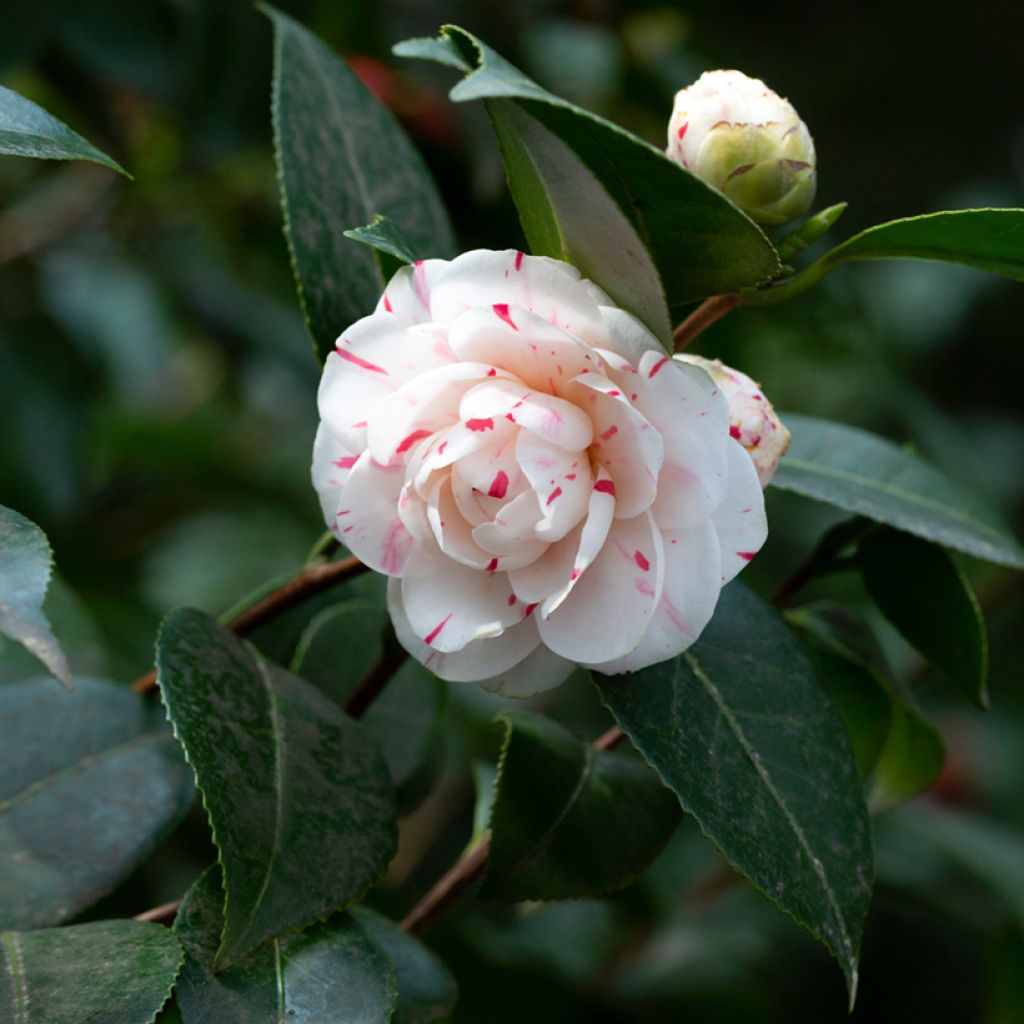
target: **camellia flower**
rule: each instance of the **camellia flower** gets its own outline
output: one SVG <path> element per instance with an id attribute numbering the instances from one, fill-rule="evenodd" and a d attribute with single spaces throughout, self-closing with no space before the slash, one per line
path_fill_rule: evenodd
<path id="1" fill-rule="evenodd" d="M 703 369 L 670 359 L 645 327 L 568 264 L 513 251 L 471 251 L 451 261 L 427 260 L 397 272 L 373 313 L 346 329 L 326 363 L 318 397 L 321 422 L 314 445 L 313 477 L 326 520 L 338 539 L 371 568 L 389 576 L 388 603 L 397 636 L 406 649 L 441 678 L 475 682 L 520 697 L 557 685 L 579 664 L 608 673 L 629 672 L 674 656 L 694 642 L 711 617 L 721 588 L 754 557 L 768 533 L 761 489 L 752 461 L 731 434 L 726 397 Z"/>
<path id="2" fill-rule="evenodd" d="M 789 448 L 791 435 L 761 390 L 760 385 L 745 374 L 725 365 L 718 359 L 710 360 L 697 355 L 683 354 L 673 358 L 704 369 L 723 392 L 728 404 L 731 436 L 740 443 L 752 459 L 762 486 L 766 487 L 773 477 L 779 461 Z"/>
<path id="3" fill-rule="evenodd" d="M 737 70 L 718 70 L 704 73 L 695 83 L 677 92 L 668 128 L 668 155 L 724 194 L 760 224 L 781 225 L 804 214 L 809 207 L 815 194 L 815 153 L 812 137 L 792 105 L 767 87 L 760 79 L 752 79 Z"/>

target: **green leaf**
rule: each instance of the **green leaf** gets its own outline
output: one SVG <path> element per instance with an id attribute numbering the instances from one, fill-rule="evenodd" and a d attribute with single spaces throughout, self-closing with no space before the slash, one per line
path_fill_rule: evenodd
<path id="1" fill-rule="evenodd" d="M 1024 568 L 1024 550 L 995 512 L 912 453 L 863 430 L 810 417 L 791 414 L 783 417 L 793 436 L 792 446 L 780 463 L 772 484 L 860 515 L 982 559 L 1016 568 Z"/>
<path id="2" fill-rule="evenodd" d="M 974 210 L 946 211 L 896 220 L 869 228 L 840 244 L 799 274 L 759 291 L 744 293 L 744 303 L 761 304 L 785 301 L 813 286 L 836 267 L 846 262 L 879 259 L 917 259 L 957 263 L 1024 282 L 1024 209 L 978 209 Z"/>
<path id="3" fill-rule="evenodd" d="M 929 788 L 936 781 L 943 767 L 945 751 L 941 734 L 922 714 L 908 688 L 890 679 L 881 662 L 881 654 L 868 650 L 875 645 L 867 622 L 848 608 L 821 602 L 787 612 L 787 619 L 798 628 L 814 662 L 819 679 L 835 701 L 851 739 L 862 775 L 868 777 L 868 805 L 875 815 L 894 808 Z"/>
<path id="4" fill-rule="evenodd" d="M 56 929 L 0 933 L 0 1019 L 15 1024 L 151 1024 L 168 998 L 182 963 L 182 950 L 172 932 L 163 926 L 130 920 L 110 920 Z"/>
<path id="5" fill-rule="evenodd" d="M 982 708 L 988 706 L 987 675 L 988 650 L 984 619 L 975 596 L 966 577 L 946 551 L 935 545 L 898 531 L 885 529 L 870 532 L 859 545 L 860 565 L 867 590 L 888 620 L 953 686 Z"/>
<path id="6" fill-rule="evenodd" d="M 273 89 L 274 134 L 287 236 L 302 307 L 319 356 L 325 359 L 341 330 L 372 312 L 386 283 L 372 251 L 344 235 L 347 230 L 368 224 L 376 215 L 384 215 L 401 228 L 413 250 L 425 257 L 450 257 L 454 243 L 448 217 L 424 163 L 390 112 L 375 99 L 346 64 L 306 28 L 271 6 L 261 5 L 275 26 L 275 63 Z"/>
<path id="7" fill-rule="evenodd" d="M 101 164 L 130 177 L 119 164 L 32 101 L 7 88 L 0 86 L 0 154 L 47 159 L 72 160 L 83 160 Z"/>
<path id="8" fill-rule="evenodd" d="M 835 224 L 845 211 L 848 204 L 844 202 L 826 208 L 811 216 L 799 227 L 785 236 L 780 242 L 778 248 L 780 259 L 788 261 L 818 241 Z"/>
<path id="9" fill-rule="evenodd" d="M 175 993 L 184 1024 L 253 1024 L 276 1021 L 292 1024 L 385 1024 L 392 1019 L 397 997 L 395 971 L 388 958 L 348 915 L 266 943 L 223 970 L 213 971 L 222 925 L 221 909 L 223 901 L 220 870 L 216 865 L 207 870 L 187 893 L 173 927 L 187 955 Z"/>
<path id="10" fill-rule="evenodd" d="M 407 237 L 397 225 L 387 217 L 377 215 L 368 225 L 345 231 L 345 236 L 369 246 L 375 251 L 383 275 L 388 278 L 403 265 L 414 263 L 417 258 Z M 382 262 L 381 256 L 388 257 L 387 262 Z"/>
<path id="11" fill-rule="evenodd" d="M 396 801 L 400 813 L 408 813 L 426 796 L 443 763 L 445 741 L 443 716 L 447 693 L 444 684 L 413 659 L 407 659 L 361 718 L 366 729 L 376 738 L 396 788 Z M 342 602 L 323 611 L 310 621 L 301 639 L 290 667 L 343 707 L 384 651 L 384 637 L 390 626 L 386 609 L 380 601 L 359 600 Z"/>
<path id="12" fill-rule="evenodd" d="M 447 968 L 418 940 L 405 932 L 393 922 L 368 908 L 360 907 L 351 912 L 352 917 L 370 940 L 387 956 L 395 970 L 398 988 L 398 996 L 392 1024 L 429 1024 L 434 1021 L 447 1020 L 454 1009 L 457 998 L 457 984 Z"/>
<path id="13" fill-rule="evenodd" d="M 194 794 L 193 778 L 158 709 L 143 697 L 113 683 L 80 677 L 74 694 L 64 694 L 46 677 L 0 686 L 0 720 L 3 724 L 3 739 L 0 743 L 0 927 L 28 929 L 57 924 L 76 915 L 113 889 L 141 863 L 187 812 Z"/>
<path id="14" fill-rule="evenodd" d="M 679 821 L 678 801 L 641 760 L 621 753 L 598 751 L 578 740 L 558 723 L 539 715 L 512 711 L 499 717 L 506 729 L 490 823 L 491 839 L 487 869 L 480 892 L 483 899 L 516 901 L 572 898 L 603 894 L 624 887 L 652 862 L 668 840 Z"/>
<path id="15" fill-rule="evenodd" d="M 73 687 L 71 673 L 65 657 L 42 611 L 52 569 L 52 553 L 45 535 L 35 524 L 11 509 L 0 505 L 0 633 L 19 643 L 36 657 L 70 691 Z"/>
<path id="16" fill-rule="evenodd" d="M 635 672 L 627 678 L 596 677 L 604 701 L 630 739 L 728 859 L 780 908 L 828 946 L 845 973 L 852 1001 L 856 990 L 860 941 L 871 891 L 872 851 L 867 810 L 850 744 L 834 707 L 815 681 L 812 665 L 777 613 L 747 589 L 734 583 L 722 592 L 717 612 L 697 644 L 678 658 Z"/>
<path id="17" fill-rule="evenodd" d="M 252 648 L 199 611 L 181 608 L 167 616 L 157 640 L 158 683 L 171 722 L 197 778 L 226 877 L 225 924 L 217 962 L 222 967 L 275 934 L 306 925 L 357 899 L 383 872 L 397 847 L 391 781 L 377 746 L 367 732 L 309 684 L 262 660 Z"/>
<path id="18" fill-rule="evenodd" d="M 456 26 L 445 26 L 439 40 L 409 40 L 393 48 L 398 55 L 435 60 L 462 69 L 468 76 L 451 91 L 453 101 L 484 100 L 492 120 L 524 230 L 533 253 L 570 261 L 622 306 L 636 315 L 667 344 L 670 331 L 668 310 L 707 296 L 756 285 L 777 274 L 781 267 L 775 250 L 760 229 L 722 195 L 637 136 L 542 89 L 480 40 Z"/>

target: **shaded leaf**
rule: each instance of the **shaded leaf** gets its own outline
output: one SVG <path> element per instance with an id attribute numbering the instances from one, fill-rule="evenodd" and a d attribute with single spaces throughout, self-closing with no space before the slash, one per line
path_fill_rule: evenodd
<path id="1" fill-rule="evenodd" d="M 1024 550 L 995 512 L 914 454 L 858 428 L 791 413 L 784 418 L 793 435 L 793 445 L 781 461 L 771 485 L 809 497 L 986 560 L 1017 568 L 1024 568 Z"/>
<path id="2" fill-rule="evenodd" d="M 13 1024 L 151 1024 L 170 993 L 182 962 L 182 950 L 173 933 L 163 926 L 130 920 L 113 920 L 38 931 L 0 933 L 0 1018 Z"/>
<path id="3" fill-rule="evenodd" d="M 360 719 L 367 730 L 376 738 L 396 788 L 396 801 L 400 813 L 409 813 L 428 792 L 444 761 L 444 713 L 447 691 L 443 683 L 412 658 L 406 660 Z M 310 621 L 300 640 L 291 667 L 343 708 L 385 649 L 385 636 L 391 627 L 384 603 L 362 599 L 339 603 L 319 613 Z"/>
<path id="4" fill-rule="evenodd" d="M 73 686 L 70 668 L 42 610 L 52 570 L 52 553 L 45 535 L 36 525 L 13 510 L 0 506 L 0 633 L 19 643 L 30 652 L 57 678 L 70 690 Z"/>
<path id="5" fill-rule="evenodd" d="M 32 101 L 7 88 L 0 86 L 0 154 L 48 159 L 71 160 L 82 160 L 99 163 L 123 174 L 128 174 L 119 164 Z"/>
<path id="6" fill-rule="evenodd" d="M 816 682 L 812 665 L 777 613 L 747 589 L 734 583 L 723 591 L 716 614 L 696 645 L 678 658 L 641 670 L 626 678 L 596 677 L 604 701 L 620 726 L 725 856 L 777 905 L 829 947 L 845 973 L 852 999 L 856 990 L 860 941 L 871 891 L 872 853 L 868 816 L 853 755 L 837 711 Z"/>
<path id="7" fill-rule="evenodd" d="M 221 935 L 223 895 L 220 870 L 216 865 L 207 870 L 187 893 L 173 927 L 187 955 L 175 993 L 184 1024 L 254 1024 L 265 1021 L 287 1021 L 291 1024 L 385 1024 L 392 1019 L 397 995 L 395 972 L 388 958 L 349 916 L 314 925 L 301 933 L 270 940 L 223 970 L 214 971 L 213 966 Z"/>
<path id="8" fill-rule="evenodd" d="M 417 258 L 408 239 L 399 227 L 387 217 L 378 215 L 366 226 L 344 231 L 345 236 L 372 247 L 383 276 L 387 281 L 401 266 L 413 263 Z"/>
<path id="9" fill-rule="evenodd" d="M 776 274 L 781 269 L 776 252 L 761 230 L 722 195 L 637 136 L 544 90 L 477 38 L 456 26 L 445 26 L 440 39 L 413 39 L 395 46 L 396 54 L 433 60 L 459 68 L 468 76 L 450 92 L 454 101 L 484 100 L 494 125 L 516 204 L 533 254 L 569 260 L 667 343 L 669 331 L 667 306 L 673 308 L 711 295 L 751 286 Z"/>
<path id="10" fill-rule="evenodd" d="M 481 898 L 500 900 L 558 899 L 603 894 L 627 885 L 657 856 L 679 821 L 679 803 L 642 761 L 622 753 L 598 751 L 583 743 L 557 723 L 540 715 L 511 711 L 499 717 L 506 730 L 490 821 L 491 837 L 488 864 L 481 889 Z"/>
<path id="11" fill-rule="evenodd" d="M 398 996 L 393 1019 L 394 1024 L 424 1024 L 449 1018 L 457 999 L 457 985 L 450 972 L 420 941 L 405 932 L 393 922 L 368 908 L 361 907 L 353 909 L 351 916 L 367 936 L 388 958 L 395 970 L 398 989 Z"/>
<path id="12" fill-rule="evenodd" d="M 913 259 L 938 261 L 961 264 L 1024 282 L 1024 209 L 976 209 L 972 210 L 946 211 L 900 219 L 871 227 L 835 247 L 802 272 L 769 288 L 744 295 L 744 302 L 759 304 L 783 301 L 811 287 L 832 270 L 845 262 L 884 259 Z"/>
<path id="13" fill-rule="evenodd" d="M 272 936 L 308 924 L 355 900 L 382 874 L 395 850 L 396 836 L 391 783 L 381 754 L 366 730 L 305 682 L 262 660 L 253 649 L 201 612 L 183 608 L 167 616 L 157 641 L 158 684 L 173 727 L 197 776 L 226 878 L 225 925 L 217 966 L 225 965 Z"/>
<path id="14" fill-rule="evenodd" d="M 3 724 L 3 741 L 0 745 L 0 927 L 28 929 L 57 924 L 74 916 L 116 887 L 155 847 L 186 814 L 194 794 L 193 778 L 157 707 L 120 685 L 81 677 L 73 694 L 64 694 L 46 677 L 0 686 L 0 720 Z"/>
<path id="15" fill-rule="evenodd" d="M 455 246 L 448 217 L 423 161 L 389 111 L 366 88 L 342 60 L 302 25 L 268 5 L 261 5 L 273 22 L 275 33 L 275 63 L 273 89 L 274 134 L 287 235 L 301 303 L 321 361 L 331 351 L 338 334 L 356 320 L 372 312 L 386 283 L 372 250 L 345 236 L 347 230 L 366 225 L 377 215 L 385 215 L 401 229 L 416 252 L 425 257 L 450 257 Z"/>
<path id="16" fill-rule="evenodd" d="M 886 617 L 913 646 L 959 691 L 982 708 L 988 705 L 987 674 L 988 648 L 984 620 L 976 598 L 966 577 L 946 551 L 933 544 L 894 530 L 878 530 L 866 535 L 859 545 L 860 565 L 868 592 Z"/>

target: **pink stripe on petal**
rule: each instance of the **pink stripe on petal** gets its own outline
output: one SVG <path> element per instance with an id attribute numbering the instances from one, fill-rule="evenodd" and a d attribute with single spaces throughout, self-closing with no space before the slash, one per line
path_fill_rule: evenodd
<path id="1" fill-rule="evenodd" d="M 339 346 L 335 346 L 335 351 L 342 359 L 368 371 L 379 373 L 383 375 L 388 375 L 388 371 L 381 367 L 368 361 L 357 355 Z"/>

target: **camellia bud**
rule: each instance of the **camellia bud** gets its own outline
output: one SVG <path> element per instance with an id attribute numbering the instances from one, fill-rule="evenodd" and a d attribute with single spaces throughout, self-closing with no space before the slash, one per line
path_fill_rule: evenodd
<path id="1" fill-rule="evenodd" d="M 812 137 L 792 105 L 767 87 L 760 79 L 752 79 L 737 70 L 718 70 L 704 73 L 696 82 L 676 94 L 668 131 L 667 155 L 723 193 L 754 220 L 765 225 L 781 225 L 802 215 L 810 207 L 815 191 L 815 153 Z"/>
<path id="2" fill-rule="evenodd" d="M 741 372 L 725 365 L 718 359 L 710 360 L 697 355 L 681 354 L 673 358 L 703 369 L 720 388 L 728 404 L 730 423 L 730 435 L 739 442 L 752 458 L 762 488 L 766 487 L 774 475 L 779 461 L 788 449 L 791 435 L 756 382 Z"/>

